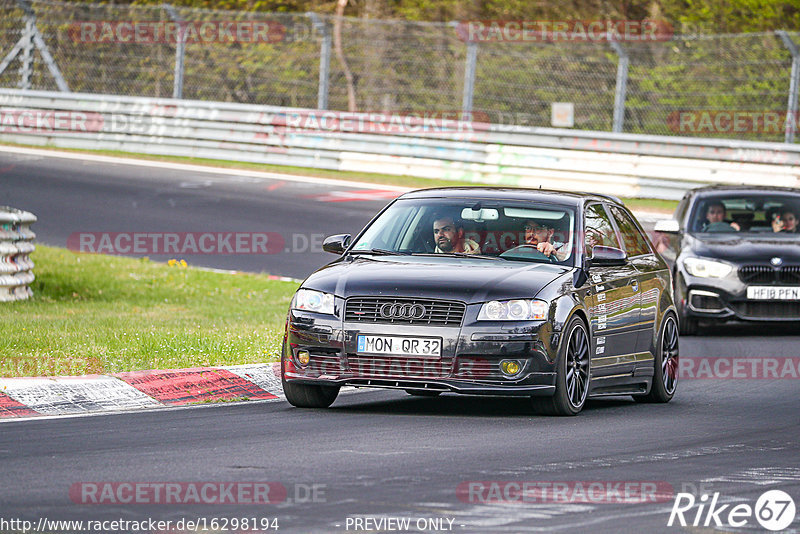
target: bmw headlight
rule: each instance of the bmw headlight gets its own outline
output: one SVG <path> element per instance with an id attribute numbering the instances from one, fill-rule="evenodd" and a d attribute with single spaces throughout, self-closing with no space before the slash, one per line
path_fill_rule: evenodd
<path id="1" fill-rule="evenodd" d="M 295 294 L 291 304 L 292 309 L 304 310 L 319 313 L 334 315 L 334 295 L 317 291 L 305 289 L 299 289 Z"/>
<path id="2" fill-rule="evenodd" d="M 722 262 L 703 259 L 699 258 L 689 257 L 684 260 L 684 265 L 688 273 L 694 276 L 706 278 L 723 278 L 729 274 L 733 269 L 732 265 Z"/>
<path id="3" fill-rule="evenodd" d="M 546 302 L 539 300 L 532 300 L 514 299 L 516 300 L 496 301 L 491 301 L 483 304 L 478 315 L 478 320 L 495 321 L 543 320 L 547 318 L 548 306 Z"/>

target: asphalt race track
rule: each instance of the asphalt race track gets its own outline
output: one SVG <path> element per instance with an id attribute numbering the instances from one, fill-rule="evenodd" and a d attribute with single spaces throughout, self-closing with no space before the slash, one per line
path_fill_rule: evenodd
<path id="1" fill-rule="evenodd" d="M 0 152 L 0 205 L 10 205 L 36 214 L 40 219 L 33 227 L 39 242 L 60 247 L 71 245 L 69 238 L 84 233 L 196 233 L 215 232 L 266 233 L 278 239 L 282 246 L 272 254 L 250 254 L 248 248 L 209 254 L 137 254 L 159 261 L 182 257 L 191 265 L 225 269 L 242 270 L 303 278 L 334 257 L 321 250 L 321 237 L 335 233 L 356 233 L 398 192 L 325 186 L 318 184 L 209 173 L 188 173 L 166 169 L 124 165 L 114 165 Z"/>
<path id="2" fill-rule="evenodd" d="M 280 532 L 457 532 L 461 533 L 576 532 L 767 532 L 752 515 L 739 528 L 723 525 L 734 505 L 753 507 L 767 490 L 783 490 L 800 506 L 800 381 L 797 366 L 800 337 L 794 327 L 727 325 L 681 341 L 681 359 L 696 362 L 709 357 L 748 358 L 754 369 L 767 360 L 789 361 L 796 367 L 778 378 L 756 378 L 758 371 L 731 378 L 718 369 L 713 377 L 699 373 L 681 378 L 674 401 L 665 405 L 636 404 L 628 396 L 590 401 L 582 415 L 570 419 L 532 415 L 525 400 L 462 397 L 416 398 L 394 391 L 344 391 L 329 410 L 299 410 L 280 400 L 85 417 L 0 422 L 0 532 L 21 531 L 1 522 L 12 520 L 155 520 L 172 521 L 219 518 L 277 518 Z M 355 232 L 388 200 L 385 194 L 344 187 L 183 172 L 0 153 L 0 202 L 31 211 L 40 217 L 34 228 L 41 242 L 62 247 L 75 232 L 276 232 L 299 246 L 273 255 L 200 255 L 186 260 L 193 265 L 264 272 L 302 278 L 332 256 L 301 247 L 301 235 Z M 271 504 L 209 504 L 89 503 L 79 490 L 109 483 L 273 483 Z M 697 504 L 683 514 L 688 526 L 667 526 L 677 493 L 692 494 Z M 562 488 L 561 494 L 512 491 L 525 483 L 538 488 Z M 644 499 L 623 499 L 625 484 L 643 489 Z M 707 516 L 713 495 L 719 515 Z M 799 532 L 800 522 L 797 518 L 784 531 Z M 392 528 L 409 519 L 409 530 Z"/>

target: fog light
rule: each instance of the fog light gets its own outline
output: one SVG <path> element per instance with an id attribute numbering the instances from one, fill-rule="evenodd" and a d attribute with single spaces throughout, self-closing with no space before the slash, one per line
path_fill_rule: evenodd
<path id="1" fill-rule="evenodd" d="M 505 360 L 501 362 L 500 367 L 503 374 L 507 376 L 513 376 L 519 373 L 521 369 L 520 362 L 512 360 Z"/>
<path id="2" fill-rule="evenodd" d="M 308 364 L 310 360 L 310 355 L 309 351 L 305 350 L 300 350 L 297 354 L 297 358 L 299 363 L 304 366 Z"/>

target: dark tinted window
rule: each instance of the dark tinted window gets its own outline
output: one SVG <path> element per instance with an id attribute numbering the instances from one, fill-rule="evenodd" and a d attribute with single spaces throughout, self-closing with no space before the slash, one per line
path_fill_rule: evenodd
<path id="1" fill-rule="evenodd" d="M 796 221 L 800 217 L 800 195 L 792 193 L 774 192 L 766 192 L 762 194 L 754 193 L 731 195 L 722 195 L 718 194 L 697 198 L 688 231 L 710 233 L 731 233 L 738 232 L 775 234 L 781 237 L 798 237 Z M 795 221 L 783 221 L 784 217 Z"/>
<path id="2" fill-rule="evenodd" d="M 591 256 L 592 248 L 597 245 L 609 246 L 619 248 L 621 248 L 611 222 L 601 203 L 587 206 L 585 213 L 585 232 L 584 239 L 587 255 Z"/>
<path id="3" fill-rule="evenodd" d="M 621 234 L 628 257 L 632 257 L 650 253 L 649 247 L 645 238 L 629 215 L 627 213 L 615 206 L 608 206 L 614 217 Z"/>

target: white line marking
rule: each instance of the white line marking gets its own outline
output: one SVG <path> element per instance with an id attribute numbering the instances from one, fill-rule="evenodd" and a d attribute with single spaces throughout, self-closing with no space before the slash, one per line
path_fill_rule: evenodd
<path id="1" fill-rule="evenodd" d="M 294 182 L 365 189 L 371 189 L 383 191 L 390 190 L 401 193 L 414 190 L 408 187 L 326 178 L 322 178 L 243 169 L 215 167 L 192 164 L 187 164 L 98 155 L 85 153 L 73 153 L 49 150 L 0 145 L 0 152 L 67 159 L 92 162 L 138 166 L 201 173 L 228 175 L 240 178 L 244 176 L 272 180 L 281 180 Z"/>

